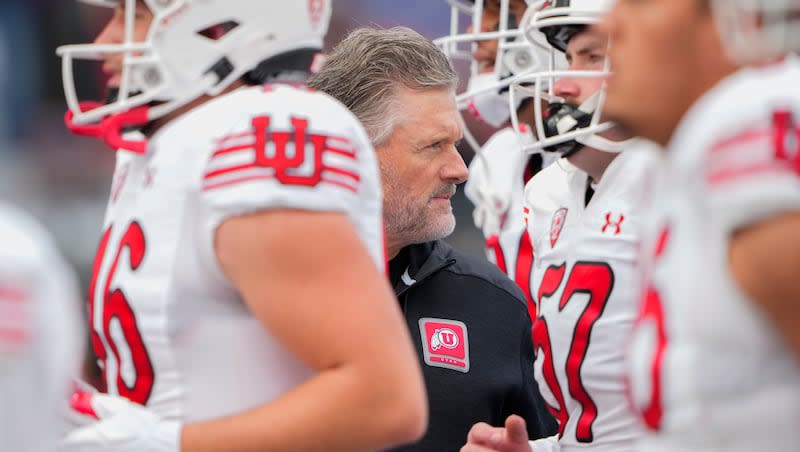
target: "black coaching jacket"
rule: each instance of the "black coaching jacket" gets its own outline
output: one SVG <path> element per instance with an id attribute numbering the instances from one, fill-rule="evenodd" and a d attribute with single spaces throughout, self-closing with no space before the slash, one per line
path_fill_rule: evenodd
<path id="1" fill-rule="evenodd" d="M 457 452 L 466 441 L 468 432 L 474 423 L 483 421 L 501 427 L 509 414 L 517 414 L 526 419 L 531 440 L 556 433 L 556 423 L 546 410 L 533 375 L 534 354 L 531 335 L 531 324 L 523 293 L 511 280 L 490 262 L 455 250 L 442 240 L 405 247 L 390 263 L 390 277 L 404 314 L 422 366 L 429 402 L 429 424 L 425 436 L 417 443 L 391 450 L 398 452 Z"/>

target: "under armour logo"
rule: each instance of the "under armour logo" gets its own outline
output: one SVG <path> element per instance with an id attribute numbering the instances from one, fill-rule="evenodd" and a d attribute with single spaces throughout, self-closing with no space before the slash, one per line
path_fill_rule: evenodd
<path id="1" fill-rule="evenodd" d="M 621 226 L 625 218 L 621 213 L 617 221 L 612 221 L 612 212 L 607 212 L 605 216 L 605 223 L 601 230 L 602 233 L 606 233 L 608 230 L 613 230 L 613 235 L 619 235 L 621 232 Z M 609 228 L 614 228 L 610 229 Z"/>

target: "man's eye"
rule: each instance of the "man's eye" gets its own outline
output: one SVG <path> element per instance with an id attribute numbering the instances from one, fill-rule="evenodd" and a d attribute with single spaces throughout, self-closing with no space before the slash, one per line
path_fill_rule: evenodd
<path id="1" fill-rule="evenodd" d="M 593 63 L 603 63 L 605 60 L 605 56 L 603 55 L 595 54 L 590 56 L 590 62 Z"/>

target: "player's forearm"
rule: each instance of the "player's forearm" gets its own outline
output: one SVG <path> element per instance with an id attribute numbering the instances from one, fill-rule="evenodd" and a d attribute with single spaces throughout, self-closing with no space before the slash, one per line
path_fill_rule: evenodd
<path id="1" fill-rule="evenodd" d="M 729 258 L 732 272 L 737 283 L 753 302 L 768 316 L 794 353 L 796 358 L 800 361 L 800 279 L 800 213 L 792 213 L 777 217 L 739 231 L 734 235 L 731 241 Z"/>
<path id="2" fill-rule="evenodd" d="M 414 377 L 404 383 L 399 375 L 387 375 L 381 372 L 365 372 L 363 368 L 345 366 L 323 372 L 272 402 L 248 412 L 222 419 L 186 425 L 181 436 L 181 452 L 217 452 L 318 451 L 333 452 L 372 451 L 416 440 L 422 434 L 427 423 L 424 389 L 415 384 Z"/>

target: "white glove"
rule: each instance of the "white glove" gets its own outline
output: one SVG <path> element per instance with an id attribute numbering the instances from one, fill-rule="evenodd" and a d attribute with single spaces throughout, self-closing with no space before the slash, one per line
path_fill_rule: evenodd
<path id="1" fill-rule="evenodd" d="M 64 452 L 180 452 L 180 435 L 182 426 L 180 422 L 163 420 L 142 406 L 131 402 L 125 398 L 97 393 L 79 392 L 74 394 L 71 401 L 72 409 L 86 418 L 90 423 L 70 431 L 59 445 L 59 451 Z"/>
<path id="2" fill-rule="evenodd" d="M 495 193 L 490 192 L 487 190 L 479 190 L 479 203 L 476 203 L 473 213 L 473 220 L 476 227 L 482 230 L 485 237 L 489 237 L 498 235 L 505 221 L 508 202 Z"/>
<path id="3" fill-rule="evenodd" d="M 498 235 L 504 221 L 509 205 L 508 196 L 496 191 L 486 180 L 487 167 L 479 159 L 484 158 L 476 155 L 476 160 L 470 166 L 470 176 L 465 187 L 465 194 L 474 205 L 473 214 L 473 220 L 476 227 L 482 231 L 486 238 Z"/>

